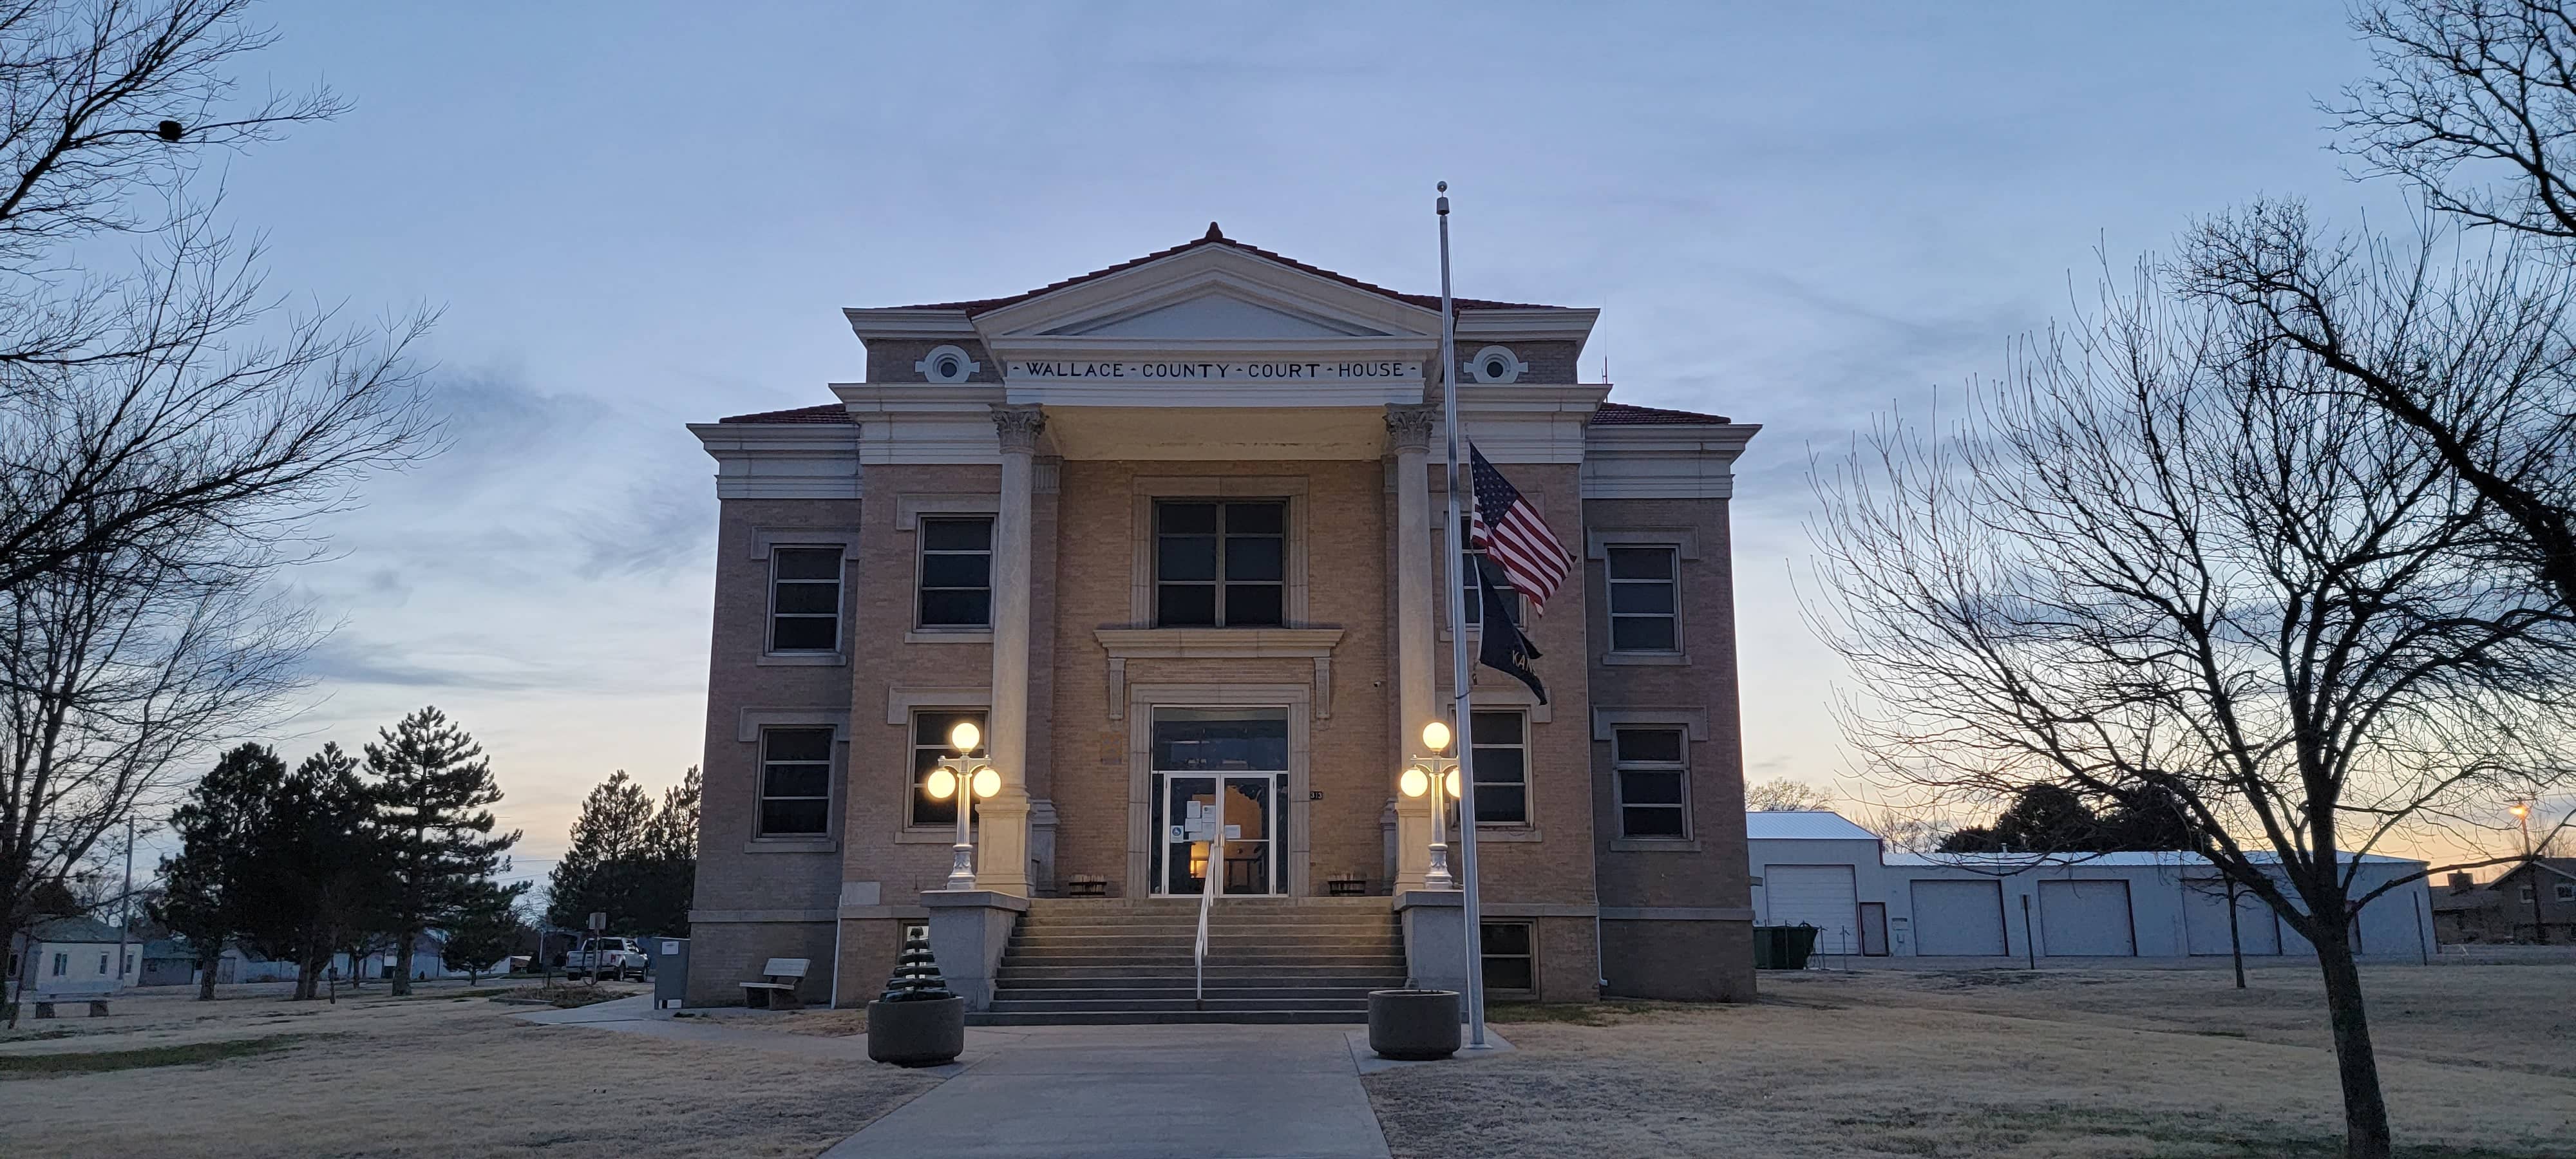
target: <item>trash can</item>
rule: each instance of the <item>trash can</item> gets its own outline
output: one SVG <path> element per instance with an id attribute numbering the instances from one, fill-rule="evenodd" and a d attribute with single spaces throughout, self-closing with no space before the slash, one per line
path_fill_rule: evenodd
<path id="1" fill-rule="evenodd" d="M 1776 969 L 1802 970 L 1806 968 L 1820 931 L 1817 926 L 1803 925 L 1778 927 L 1774 931 L 1780 942 L 1775 949 Z"/>
<path id="2" fill-rule="evenodd" d="M 1757 970 L 1777 969 L 1778 949 L 1777 927 L 1757 926 L 1752 929 L 1753 955 Z"/>
<path id="3" fill-rule="evenodd" d="M 642 939 L 653 980 L 654 1009 L 664 1009 L 666 1001 L 672 1007 L 682 1006 L 686 995 L 688 968 L 688 939 L 655 936 Z"/>

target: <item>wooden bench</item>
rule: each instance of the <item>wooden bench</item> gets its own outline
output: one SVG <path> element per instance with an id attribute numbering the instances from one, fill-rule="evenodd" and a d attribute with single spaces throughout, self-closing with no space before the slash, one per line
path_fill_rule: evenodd
<path id="1" fill-rule="evenodd" d="M 1356 874 L 1337 874 L 1327 878 L 1327 896 L 1337 897 L 1352 896 L 1365 896 L 1367 892 L 1367 877 Z"/>
<path id="2" fill-rule="evenodd" d="M 1065 893 L 1067 897 L 1106 897 L 1107 881 L 1106 876 L 1077 874 L 1068 878 Z"/>
<path id="3" fill-rule="evenodd" d="M 803 1005 L 798 995 L 798 988 L 809 967 L 809 959 L 771 958 L 763 966 L 764 981 L 740 983 L 745 992 L 745 1003 L 751 1009 L 792 1010 L 802 1009 Z"/>

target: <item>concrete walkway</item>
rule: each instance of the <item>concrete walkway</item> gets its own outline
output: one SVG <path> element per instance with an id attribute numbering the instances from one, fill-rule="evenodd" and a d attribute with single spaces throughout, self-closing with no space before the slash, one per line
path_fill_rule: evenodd
<path id="1" fill-rule="evenodd" d="M 952 1064 L 915 1071 L 947 1080 L 825 1152 L 826 1159 L 947 1159 L 1386 1159 L 1390 1152 L 1358 1077 L 1395 1066 L 1453 1066 L 1464 1062 L 1400 1063 L 1378 1058 L 1367 1049 L 1365 1030 L 1347 1025 L 1135 1025 L 1094 1027 L 969 1028 L 964 1055 Z M 519 1021 L 643 1035 L 659 1039 L 741 1047 L 868 1066 L 865 1036 L 800 1036 L 762 1027 L 754 1020 L 679 1020 L 639 996 L 574 1009 L 513 1012 Z M 1471 1052 L 1486 1058 L 1513 1048 L 1491 1033 L 1492 1052 Z"/>
<path id="2" fill-rule="evenodd" d="M 942 1159 L 953 1156 L 1044 1159 L 1387 1159 L 1389 1150 L 1362 1086 L 1346 1026 L 1171 1025 L 1167 1026 L 1041 1027 L 984 1030 L 958 1074 L 824 1153 L 827 1159 Z"/>

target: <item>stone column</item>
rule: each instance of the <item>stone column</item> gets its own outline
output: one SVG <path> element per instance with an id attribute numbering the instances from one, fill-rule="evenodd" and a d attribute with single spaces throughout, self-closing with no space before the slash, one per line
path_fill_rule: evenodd
<path id="1" fill-rule="evenodd" d="M 987 750 L 1003 784 L 997 796 L 976 806 L 983 819 L 978 835 L 977 882 L 982 890 L 1025 897 L 1030 891 L 1027 770 L 1031 639 L 1031 550 L 1034 459 L 1046 418 L 1036 405 L 994 405 L 992 411 L 1001 450 L 1001 488 L 992 553 L 992 678 Z"/>
<path id="2" fill-rule="evenodd" d="M 1397 747 L 1383 772 L 1391 792 L 1404 759 L 1414 754 L 1422 725 L 1438 715 L 1433 673 L 1436 638 L 1433 613 L 1440 594 L 1432 555 L 1433 527 L 1427 476 L 1428 451 L 1439 408 L 1427 405 L 1390 405 L 1385 419 L 1394 460 L 1397 515 L 1392 564 L 1396 577 Z M 1397 893 L 1425 888 L 1435 796 L 1409 800 L 1397 795 Z"/>

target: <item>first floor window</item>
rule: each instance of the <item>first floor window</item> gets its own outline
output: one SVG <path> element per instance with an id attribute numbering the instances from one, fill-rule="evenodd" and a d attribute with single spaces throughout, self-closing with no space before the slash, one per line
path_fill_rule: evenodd
<path id="1" fill-rule="evenodd" d="M 1529 923 L 1481 923 L 1480 928 L 1485 987 L 1493 991 L 1536 992 L 1533 926 Z"/>
<path id="2" fill-rule="evenodd" d="M 1476 788 L 1476 812 L 1479 825 L 1525 825 L 1529 823 L 1527 772 L 1528 764 L 1527 724 L 1525 714 L 1512 711 L 1484 712 L 1473 712 L 1473 772 Z"/>
<path id="3" fill-rule="evenodd" d="M 762 732 L 762 765 L 759 830 L 761 836 L 808 836 L 828 832 L 830 774 L 834 731 L 828 728 L 772 728 Z"/>
<path id="4" fill-rule="evenodd" d="M 2525 902 L 2530 902 L 2534 900 L 2534 888 L 2527 884 L 2520 887 L 2519 892 L 2518 900 Z"/>
<path id="5" fill-rule="evenodd" d="M 2555 884 L 2555 898 L 2559 901 L 2576 901 L 2576 883 L 2559 882 Z"/>
<path id="6" fill-rule="evenodd" d="M 926 790 L 926 781 L 941 759 L 954 753 L 949 744 L 949 734 L 957 723 L 969 720 L 982 729 L 987 715 L 982 711 L 946 710 L 928 710 L 914 713 L 911 755 L 910 824 L 914 826 L 951 826 L 955 825 L 958 796 L 953 793 L 945 800 L 931 799 Z M 979 758 L 987 755 L 987 749 L 980 747 L 966 756 Z"/>
<path id="7" fill-rule="evenodd" d="M 1677 548 L 1622 546 L 1605 549 L 1612 652 L 1674 652 L 1679 650 L 1677 623 Z"/>
<path id="8" fill-rule="evenodd" d="M 1676 727 L 1618 728 L 1614 733 L 1615 785 L 1622 837 L 1680 839 L 1688 837 L 1683 729 Z"/>
<path id="9" fill-rule="evenodd" d="M 68 966 L 68 952 L 58 952 L 53 954 L 51 976 L 61 977 L 66 975 Z"/>
<path id="10" fill-rule="evenodd" d="M 838 616 L 841 605 L 842 547 L 777 547 L 772 549 L 772 589 L 769 652 L 833 652 L 839 648 Z"/>

